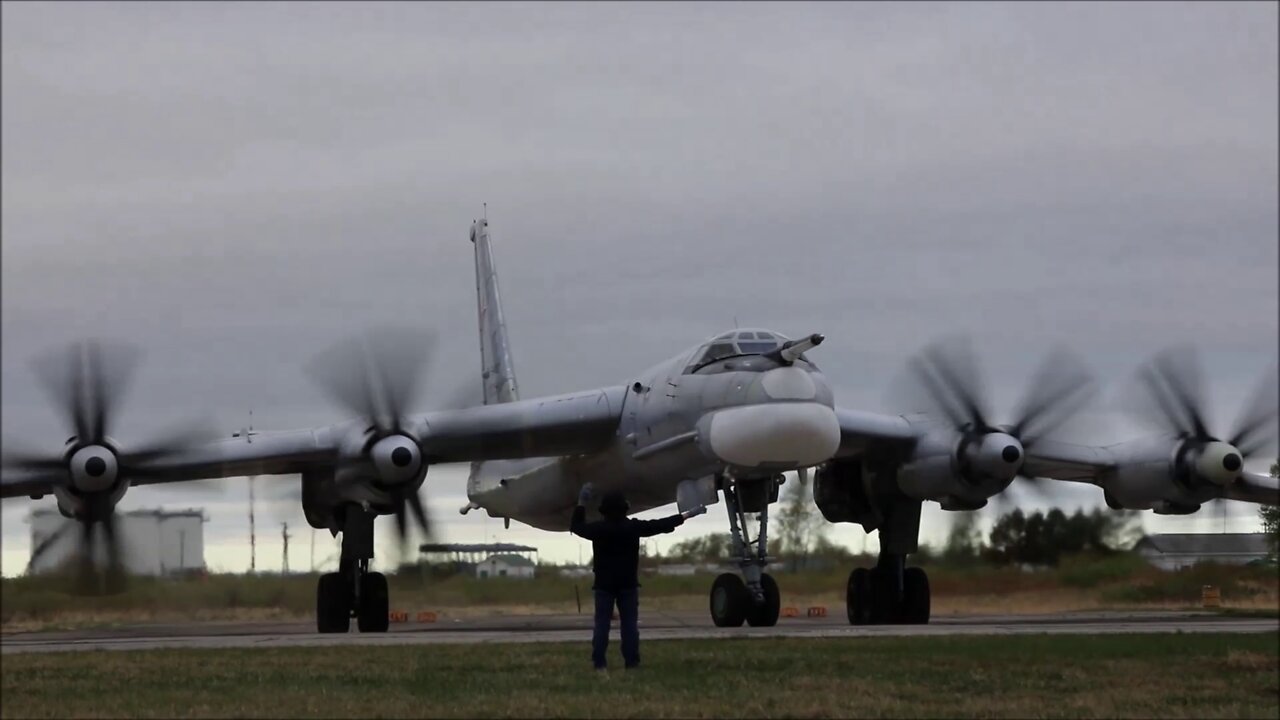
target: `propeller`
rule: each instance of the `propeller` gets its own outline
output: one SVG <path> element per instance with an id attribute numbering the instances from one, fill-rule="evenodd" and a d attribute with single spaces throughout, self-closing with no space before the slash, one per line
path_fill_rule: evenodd
<path id="1" fill-rule="evenodd" d="M 106 554 L 109 586 L 113 577 L 122 577 L 122 552 L 116 532 L 115 504 L 122 495 L 121 480 L 147 477 L 147 464 L 172 455 L 210 436 L 204 423 L 182 426 L 150 441 L 123 448 L 110 435 L 123 396 L 141 354 L 133 347 L 121 344 L 106 344 L 97 340 L 85 340 L 40 356 L 33 364 L 34 371 L 73 433 L 62 451 L 55 454 L 7 449 L 2 463 L 6 473 L 24 473 L 63 492 L 58 501 L 68 500 L 73 517 L 81 526 L 78 549 L 84 587 L 97 586 L 92 574 L 96 559 Z M 33 557 L 48 551 L 55 539 L 37 548 Z"/>
<path id="2" fill-rule="evenodd" d="M 1005 495 L 1019 478 L 1023 488 L 1043 498 L 1047 496 L 1047 485 L 1041 479 L 1020 474 L 1027 452 L 1071 418 L 1095 393 L 1096 387 L 1091 374 L 1074 354 L 1060 347 L 1050 353 L 1033 374 L 1029 388 L 1016 408 L 1013 422 L 1002 425 L 993 424 L 986 400 L 985 390 L 974 354 L 967 340 L 955 338 L 932 343 L 909 362 L 909 369 L 923 395 L 924 406 L 947 421 L 961 437 L 957 453 L 963 475 L 973 483 L 1005 483 L 1004 491 L 994 495 L 996 505 L 1003 506 L 1014 499 Z"/>
<path id="3" fill-rule="evenodd" d="M 1138 388 L 1142 391 L 1130 408 L 1137 416 L 1180 440 L 1175 471 L 1178 480 L 1189 485 L 1205 482 L 1224 487 L 1238 481 L 1247 460 L 1273 453 L 1277 445 L 1277 369 L 1274 364 L 1262 375 L 1229 433 L 1219 434 L 1211 430 L 1206 411 L 1207 403 L 1200 363 L 1193 347 L 1185 345 L 1165 349 L 1137 371 Z"/>
<path id="4" fill-rule="evenodd" d="M 424 536 L 430 536 L 431 522 L 420 492 L 428 467 L 414 423 L 406 413 L 406 408 L 412 407 L 424 388 L 422 377 L 431 366 L 436 345 L 433 334 L 404 328 L 379 328 L 337 345 L 317 357 L 307 368 L 312 380 L 344 409 L 357 415 L 366 426 L 337 464 L 335 476 L 339 484 L 369 481 L 391 498 L 391 513 L 395 517 L 398 538 L 402 547 L 407 543 L 411 519 Z M 467 406 L 474 392 L 469 387 L 454 394 L 448 407 Z"/>

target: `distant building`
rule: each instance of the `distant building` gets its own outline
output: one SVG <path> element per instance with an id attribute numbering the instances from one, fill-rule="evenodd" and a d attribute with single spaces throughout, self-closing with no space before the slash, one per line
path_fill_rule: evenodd
<path id="1" fill-rule="evenodd" d="M 650 571 L 658 575 L 671 576 L 691 576 L 700 573 L 708 574 L 720 572 L 725 569 L 721 564 L 707 563 L 664 563 L 653 567 Z"/>
<path id="2" fill-rule="evenodd" d="M 532 577 L 537 551 L 536 547 L 507 543 L 456 544 L 428 543 L 420 545 L 419 549 L 426 563 L 435 567 L 443 566 L 448 568 L 453 572 L 469 574 L 479 577 L 497 576 L 494 571 L 500 569 L 509 570 L 515 563 L 505 563 L 502 568 L 487 565 L 491 559 L 513 556 L 527 563 L 528 573 L 520 576 Z M 482 575 L 480 571 L 483 567 L 487 574 Z"/>
<path id="3" fill-rule="evenodd" d="M 476 578 L 502 577 L 523 578 L 533 578 L 535 573 L 535 566 L 534 562 L 523 556 L 512 554 L 499 554 L 491 556 L 476 566 Z"/>
<path id="4" fill-rule="evenodd" d="M 203 525 L 206 519 L 201 510 L 164 511 L 156 509 L 117 513 L 115 528 L 124 567 L 131 574 L 156 576 L 204 570 L 203 543 Z M 30 513 L 32 555 L 27 573 L 36 574 L 56 569 L 77 556 L 81 542 L 82 528 L 80 522 L 63 517 L 56 509 L 42 508 Z M 105 563 L 105 549 L 100 526 L 94 525 L 94 532 L 98 534 L 99 563 Z"/>
<path id="5" fill-rule="evenodd" d="M 1145 536 L 1133 547 L 1136 552 L 1154 566 L 1166 570 L 1176 570 L 1204 562 L 1241 565 L 1267 558 L 1268 548 L 1265 533 L 1197 533 L 1193 534 L 1158 534 Z"/>

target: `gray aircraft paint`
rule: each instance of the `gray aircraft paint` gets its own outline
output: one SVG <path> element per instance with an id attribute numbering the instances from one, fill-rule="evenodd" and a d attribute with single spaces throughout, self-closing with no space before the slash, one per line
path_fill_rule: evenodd
<path id="1" fill-rule="evenodd" d="M 721 469 L 709 444 L 710 413 L 721 408 L 785 401 L 834 407 L 831 390 L 819 371 L 807 362 L 765 373 L 752 370 L 701 375 L 689 374 L 691 363 L 716 340 L 729 341 L 738 336 L 770 331 L 754 328 L 742 328 L 717 335 L 643 371 L 624 386 L 597 391 L 616 418 L 616 430 L 606 449 L 588 455 L 474 462 L 467 486 L 469 509 L 482 508 L 491 516 L 514 519 L 545 530 L 566 530 L 579 490 L 584 483 L 625 492 L 634 511 L 642 511 L 674 502 L 681 482 L 707 477 Z M 487 403 L 514 400 L 515 385 L 487 221 L 475 221 L 470 234 L 475 245 L 483 380 Z M 762 471 L 768 474 L 796 468 L 792 464 Z M 751 364 L 751 358 L 738 358 L 738 363 Z M 788 338 L 772 332 L 780 343 Z"/>
<path id="2" fill-rule="evenodd" d="M 491 249 L 487 219 L 482 219 L 472 224 L 471 239 L 474 244 L 483 392 L 484 404 L 504 403 L 517 400 L 519 396 L 510 344 L 506 330 L 498 283 L 497 272 Z"/>

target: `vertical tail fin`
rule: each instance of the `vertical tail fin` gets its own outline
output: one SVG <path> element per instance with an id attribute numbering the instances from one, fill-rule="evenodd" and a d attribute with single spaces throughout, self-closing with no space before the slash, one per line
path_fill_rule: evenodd
<path id="1" fill-rule="evenodd" d="M 485 404 L 505 403 L 518 399 L 517 383 L 501 305 L 497 275 L 490 244 L 487 219 L 482 219 L 472 223 L 470 237 L 474 244 L 483 389 L 483 400 Z"/>

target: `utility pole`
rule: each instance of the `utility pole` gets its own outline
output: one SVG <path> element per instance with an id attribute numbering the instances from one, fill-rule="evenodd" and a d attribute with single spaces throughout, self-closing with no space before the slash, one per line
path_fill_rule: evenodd
<path id="1" fill-rule="evenodd" d="M 249 481 L 249 522 L 251 555 L 250 560 L 250 574 L 256 573 L 256 544 L 255 521 L 255 513 L 254 509 L 255 501 L 255 492 L 254 494 L 256 476 L 250 476 Z"/>
<path id="2" fill-rule="evenodd" d="M 256 540 L 255 517 L 255 484 L 256 476 L 249 476 L 249 518 L 250 540 L 250 574 L 256 573 Z M 242 437 L 247 443 L 252 444 L 252 438 L 255 434 L 252 423 L 252 408 L 249 412 L 248 426 L 243 428 L 238 432 L 233 433 L 233 437 Z"/>
<path id="3" fill-rule="evenodd" d="M 310 572 L 314 574 L 315 570 L 315 528 L 311 528 L 310 547 Z"/>
<path id="4" fill-rule="evenodd" d="M 288 543 L 290 536 L 288 532 L 288 525 L 286 521 L 282 526 L 283 554 L 281 574 L 289 574 L 289 566 Z"/>

